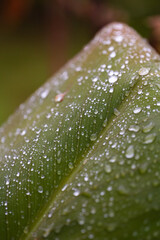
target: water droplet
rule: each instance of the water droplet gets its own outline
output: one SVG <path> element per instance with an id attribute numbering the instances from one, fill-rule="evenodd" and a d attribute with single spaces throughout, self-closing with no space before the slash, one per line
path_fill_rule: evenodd
<path id="1" fill-rule="evenodd" d="M 57 103 L 62 102 L 66 93 L 61 93 L 55 96 L 55 102 Z"/>
<path id="2" fill-rule="evenodd" d="M 28 226 L 26 226 L 23 231 L 26 235 L 28 232 Z"/>
<path id="3" fill-rule="evenodd" d="M 109 80 L 110 83 L 115 83 L 118 79 L 118 77 L 114 75 L 110 77 Z"/>
<path id="4" fill-rule="evenodd" d="M 103 127 L 106 127 L 107 125 L 107 123 L 108 119 L 106 118 L 103 123 Z"/>
<path id="5" fill-rule="evenodd" d="M 114 156 L 110 158 L 109 161 L 109 162 L 113 163 L 116 162 L 116 156 Z"/>
<path id="6" fill-rule="evenodd" d="M 140 69 L 138 73 L 140 76 L 143 76 L 148 74 L 150 70 L 150 68 L 144 68 L 144 67 Z"/>
<path id="7" fill-rule="evenodd" d="M 122 195 L 127 195 L 129 193 L 127 188 L 123 185 L 120 185 L 118 188 L 118 192 Z"/>
<path id="8" fill-rule="evenodd" d="M 133 158 L 134 156 L 134 149 L 133 145 L 131 145 L 127 148 L 126 152 L 125 156 L 127 157 L 125 158 Z"/>
<path id="9" fill-rule="evenodd" d="M 148 167 L 148 163 L 146 162 L 142 163 L 139 167 L 139 170 L 141 174 L 143 174 L 147 171 Z"/>
<path id="10" fill-rule="evenodd" d="M 141 129 L 140 128 L 138 125 L 131 125 L 128 130 L 130 131 L 137 132 Z"/>
<path id="11" fill-rule="evenodd" d="M 160 84 L 158 83 L 156 83 L 156 85 L 160 90 Z"/>
<path id="12" fill-rule="evenodd" d="M 6 185 L 9 185 L 10 181 L 9 179 L 6 179 Z"/>
<path id="13" fill-rule="evenodd" d="M 41 98 L 44 99 L 48 96 L 49 92 L 49 89 L 45 89 L 41 94 Z"/>
<path id="14" fill-rule="evenodd" d="M 62 191 L 65 191 L 68 186 L 68 184 L 65 184 L 63 188 L 62 187 Z"/>
<path id="15" fill-rule="evenodd" d="M 26 130 L 24 130 L 21 132 L 21 136 L 24 136 L 26 134 Z"/>
<path id="16" fill-rule="evenodd" d="M 97 134 L 91 134 L 90 139 L 91 141 L 95 141 L 97 138 Z"/>
<path id="17" fill-rule="evenodd" d="M 113 93 L 114 89 L 112 86 L 109 90 L 110 93 Z"/>
<path id="18" fill-rule="evenodd" d="M 114 58 L 116 55 L 117 54 L 113 51 L 110 55 L 111 58 Z"/>
<path id="19" fill-rule="evenodd" d="M 75 196 L 79 196 L 80 192 L 81 191 L 77 190 L 75 191 L 74 191 L 73 195 Z"/>
<path id="20" fill-rule="evenodd" d="M 160 102 L 157 102 L 157 106 L 160 106 Z"/>
<path id="21" fill-rule="evenodd" d="M 4 143 L 6 138 L 4 137 L 1 138 L 1 143 Z"/>
<path id="22" fill-rule="evenodd" d="M 38 187 L 38 192 L 41 193 L 43 193 L 43 187 L 41 186 Z"/>
<path id="23" fill-rule="evenodd" d="M 69 169 L 73 169 L 73 165 L 70 161 L 68 165 Z"/>
<path id="24" fill-rule="evenodd" d="M 153 197 L 152 193 L 149 193 L 147 197 L 148 202 L 152 202 L 153 198 Z"/>
<path id="25" fill-rule="evenodd" d="M 97 82 L 98 78 L 96 77 L 92 79 L 92 82 L 95 82 L 93 83 Z"/>
<path id="26" fill-rule="evenodd" d="M 106 173 L 111 173 L 112 170 L 110 165 L 106 164 L 108 165 L 105 165 L 104 169 Z"/>
<path id="27" fill-rule="evenodd" d="M 43 234 L 43 237 L 46 238 L 49 236 L 51 230 L 46 228 Z M 37 238 L 35 239 L 37 240 Z"/>
<path id="28" fill-rule="evenodd" d="M 142 108 L 141 107 L 137 107 L 132 111 L 136 114 L 139 114 L 137 113 L 141 112 Z"/>
<path id="29" fill-rule="evenodd" d="M 117 42 L 119 43 L 123 41 L 123 36 L 119 35 L 120 36 L 115 36 L 113 39 Z"/>
<path id="30" fill-rule="evenodd" d="M 61 158 L 57 158 L 57 163 L 60 164 L 61 162 Z"/>
<path id="31" fill-rule="evenodd" d="M 144 140 L 144 144 L 148 144 L 152 143 L 155 139 L 156 138 L 156 134 L 154 133 L 150 133 L 152 134 L 147 135 Z"/>
<path id="32" fill-rule="evenodd" d="M 78 219 L 79 226 L 80 225 L 84 225 L 85 222 L 84 217 L 83 219 L 82 217 Z"/>
<path id="33" fill-rule="evenodd" d="M 151 121 L 150 123 L 143 127 L 143 131 L 144 133 L 148 133 L 149 132 L 153 129 L 154 125 Z"/>
<path id="34" fill-rule="evenodd" d="M 114 110 L 114 114 L 117 116 L 121 115 L 120 114 L 120 113 L 116 108 Z"/>
<path id="35" fill-rule="evenodd" d="M 108 231 L 111 232 L 113 232 L 116 228 L 116 224 L 114 223 L 108 223 L 110 224 L 106 224 L 108 225 L 106 226 Z"/>

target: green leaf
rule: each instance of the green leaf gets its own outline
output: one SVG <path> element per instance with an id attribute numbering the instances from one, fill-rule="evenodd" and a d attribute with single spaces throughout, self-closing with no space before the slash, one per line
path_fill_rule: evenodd
<path id="1" fill-rule="evenodd" d="M 21 105 L 17 111 L 0 130 L 0 235 L 2 239 L 11 240 L 43 239 L 56 240 L 107 239 L 105 240 L 133 239 L 140 240 L 144 239 L 153 240 L 160 238 L 160 150 L 159 146 L 160 142 L 160 57 L 155 52 L 136 32 L 125 25 L 118 23 L 114 23 L 104 28 L 83 51 L 63 68 L 48 82 L 35 93 L 26 103 Z"/>

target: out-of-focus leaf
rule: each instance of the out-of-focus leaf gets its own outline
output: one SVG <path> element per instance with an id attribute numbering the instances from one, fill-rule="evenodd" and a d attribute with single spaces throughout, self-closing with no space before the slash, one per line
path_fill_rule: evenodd
<path id="1" fill-rule="evenodd" d="M 46 239 L 50 240 L 83 239 L 106 239 L 110 240 L 129 239 L 159 239 L 160 235 L 160 159 L 160 136 L 159 132 L 160 126 L 160 58 L 142 38 L 126 25 L 115 23 L 103 29 L 83 51 L 63 68 L 48 82 L 33 95 L 26 103 L 21 105 L 19 109 L 0 130 L 1 137 L 0 154 L 0 236 L 4 239 L 10 240 L 25 239 Z"/>

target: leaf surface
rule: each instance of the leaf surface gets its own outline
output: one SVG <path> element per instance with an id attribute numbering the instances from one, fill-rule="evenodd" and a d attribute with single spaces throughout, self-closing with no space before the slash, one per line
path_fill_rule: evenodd
<path id="1" fill-rule="evenodd" d="M 160 57 L 155 52 L 136 32 L 125 25 L 118 23 L 113 23 L 101 30 L 92 41 L 82 52 L 65 66 L 49 81 L 42 87 L 25 103 L 21 105 L 17 111 L 0 130 L 0 172 L 0 233 L 3 239 L 11 240 L 24 239 L 53 239 L 57 240 L 70 239 L 106 239 L 110 240 L 121 239 L 160 239 L 160 223 L 159 219 L 160 211 L 160 151 L 159 147 L 160 139 Z"/>

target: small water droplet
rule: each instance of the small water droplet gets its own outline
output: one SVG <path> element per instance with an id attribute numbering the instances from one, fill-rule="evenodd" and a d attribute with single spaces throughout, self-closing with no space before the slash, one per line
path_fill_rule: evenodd
<path id="1" fill-rule="evenodd" d="M 115 83 L 118 79 L 118 77 L 114 75 L 110 77 L 109 80 L 110 83 Z"/>
<path id="2" fill-rule="evenodd" d="M 160 106 L 160 101 L 158 101 L 157 104 L 157 106 Z"/>
<path id="3" fill-rule="evenodd" d="M 114 110 L 114 114 L 117 116 L 119 116 L 120 115 L 120 111 L 119 113 L 118 109 L 115 108 Z"/>
<path id="4" fill-rule="evenodd" d="M 112 170 L 110 165 L 106 164 L 108 165 L 105 165 L 104 169 L 106 173 L 111 173 Z"/>
<path id="5" fill-rule="evenodd" d="M 49 89 L 45 89 L 41 94 L 41 98 L 44 99 L 48 96 L 49 92 Z"/>
<path id="6" fill-rule="evenodd" d="M 111 58 L 114 58 L 116 55 L 117 54 L 113 51 L 110 55 Z"/>
<path id="7" fill-rule="evenodd" d="M 152 202 L 153 198 L 153 196 L 150 192 L 147 197 L 148 202 Z"/>
<path id="8" fill-rule="evenodd" d="M 26 130 L 24 130 L 21 132 L 21 136 L 24 136 L 26 134 Z"/>
<path id="9" fill-rule="evenodd" d="M 116 162 L 116 156 L 114 156 L 110 158 L 109 161 L 109 162 L 113 163 Z"/>
<path id="10" fill-rule="evenodd" d="M 113 93 L 114 89 L 112 86 L 109 90 L 110 93 Z"/>
<path id="11" fill-rule="evenodd" d="M 78 219 L 79 226 L 80 225 L 84 225 L 85 221 L 84 218 L 80 217 L 82 218 Z"/>
<path id="12" fill-rule="evenodd" d="M 39 193 L 43 193 L 43 187 L 42 186 L 38 186 L 38 191 Z"/>
<path id="13" fill-rule="evenodd" d="M 137 107 L 132 111 L 136 114 L 137 114 L 141 112 L 142 108 L 141 107 Z"/>
<path id="14" fill-rule="evenodd" d="M 123 41 L 123 36 L 119 35 L 117 37 L 116 35 L 113 39 L 117 42 L 119 43 Z"/>
<path id="15" fill-rule="evenodd" d="M 75 196 L 79 196 L 80 192 L 81 191 L 77 190 L 75 191 L 74 191 L 73 195 Z"/>
<path id="16" fill-rule="evenodd" d="M 57 158 L 57 163 L 60 164 L 61 162 L 61 158 Z"/>
<path id="17" fill-rule="evenodd" d="M 133 145 L 131 145 L 127 148 L 126 152 L 125 156 L 127 157 L 125 158 L 133 158 L 134 156 L 134 149 Z"/>
<path id="18" fill-rule="evenodd" d="M 69 169 L 73 169 L 73 163 L 69 162 L 68 165 Z"/>
<path id="19" fill-rule="evenodd" d="M 146 162 L 142 163 L 139 167 L 139 170 L 141 174 L 143 174 L 147 171 L 148 167 L 148 163 Z"/>
<path id="20" fill-rule="evenodd" d="M 4 143 L 6 138 L 4 137 L 1 138 L 1 143 Z"/>
<path id="21" fill-rule="evenodd" d="M 62 191 L 65 191 L 68 186 L 68 184 L 65 184 L 63 188 L 62 187 Z"/>
<path id="22" fill-rule="evenodd" d="M 95 141 L 97 138 L 97 134 L 91 134 L 90 139 L 91 141 Z"/>
<path id="23" fill-rule="evenodd" d="M 160 84 L 158 83 L 156 83 L 156 85 L 160 90 Z"/>
<path id="24" fill-rule="evenodd" d="M 118 192 L 122 195 L 127 195 L 129 193 L 127 188 L 123 185 L 120 185 L 118 188 Z"/>
<path id="25" fill-rule="evenodd" d="M 23 231 L 26 235 L 28 232 L 28 226 L 26 226 Z"/>
<path id="26" fill-rule="evenodd" d="M 10 181 L 9 179 L 6 179 L 6 185 L 9 185 Z"/>
<path id="27" fill-rule="evenodd" d="M 103 127 L 106 127 L 107 125 L 107 123 L 108 119 L 106 118 L 103 123 Z"/>
<path id="28" fill-rule="evenodd" d="M 97 82 L 98 78 L 96 77 L 92 79 L 92 82 L 95 82 L 93 83 Z"/>
<path id="29" fill-rule="evenodd" d="M 142 67 L 139 71 L 138 74 L 141 76 L 147 75 L 149 73 L 150 69 L 151 68 L 146 68 Z"/>
<path id="30" fill-rule="evenodd" d="M 106 226 L 108 231 L 111 232 L 113 232 L 116 228 L 116 224 L 114 223 L 109 223 L 111 224 L 107 224 L 107 226 Z"/>

